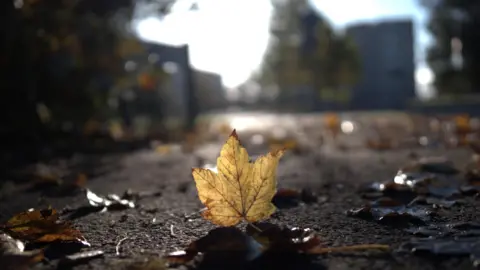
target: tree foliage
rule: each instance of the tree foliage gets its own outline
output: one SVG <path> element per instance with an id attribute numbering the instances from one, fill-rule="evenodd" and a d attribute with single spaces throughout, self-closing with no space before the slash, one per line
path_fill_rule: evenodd
<path id="1" fill-rule="evenodd" d="M 480 79 L 478 75 L 480 71 L 480 33 L 478 30 L 480 26 L 480 2 L 473 0 L 446 0 L 426 1 L 424 0 L 419 2 L 430 12 L 430 19 L 428 23 L 428 29 L 434 38 L 434 45 L 428 49 L 427 62 L 432 69 L 435 75 L 435 85 L 439 94 L 474 93 L 480 93 Z M 452 58 L 452 42 L 455 40 L 461 41 L 461 55 L 464 62 L 460 65 L 456 65 Z"/>
<path id="2" fill-rule="evenodd" d="M 49 110 L 51 123 L 61 124 L 67 122 L 79 127 L 93 118 L 101 119 L 104 115 L 108 97 L 113 89 L 121 89 L 135 84 L 144 89 L 149 89 L 164 75 L 150 69 L 140 73 L 129 74 L 125 69 L 125 62 L 128 57 L 142 52 L 142 47 L 129 28 L 135 2 L 131 0 L 26 0 L 22 1 L 4 1 L 2 12 L 3 27 L 2 54 L 2 72 L 0 76 L 0 85 L 2 89 L 2 100 L 9 102 L 4 107 L 8 120 L 2 124 L 3 131 L 35 135 L 39 135 L 44 125 L 38 115 L 37 109 L 40 104 Z M 165 0 L 165 6 L 174 0 Z M 158 12 L 168 12 L 167 9 Z"/>
<path id="3" fill-rule="evenodd" d="M 264 57 L 263 64 L 255 78 L 262 86 L 275 85 L 283 92 L 301 85 L 311 86 L 325 98 L 333 98 L 341 96 L 343 89 L 354 84 L 358 78 L 360 70 L 360 64 L 355 45 L 348 37 L 335 32 L 327 20 L 319 14 L 315 14 L 316 21 L 311 29 L 313 36 L 310 41 L 304 24 L 302 24 L 301 12 L 312 12 L 305 1 L 286 0 L 274 5 L 274 10 L 271 22 L 271 38 L 269 47 Z"/>

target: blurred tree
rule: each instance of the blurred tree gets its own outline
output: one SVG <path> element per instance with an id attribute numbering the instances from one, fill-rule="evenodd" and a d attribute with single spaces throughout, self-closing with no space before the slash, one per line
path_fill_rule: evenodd
<path id="1" fill-rule="evenodd" d="M 37 111 L 37 107 L 48 108 L 50 125 L 60 125 L 67 122 L 78 128 L 93 118 L 101 118 L 105 110 L 110 89 L 125 76 L 124 60 L 127 56 L 141 51 L 142 47 L 127 27 L 131 17 L 134 4 L 134 0 L 19 0 L 17 1 L 3 1 L 2 7 L 3 36 L 0 62 L 2 69 L 0 80 L 4 114 L 7 119 L 2 124 L 2 132 L 24 136 L 26 140 L 40 140 L 45 129 Z M 144 87 L 151 87 L 152 80 L 146 76 L 139 79 L 135 76 L 134 81 L 139 83 Z M 164 5 L 171 4 L 174 0 L 166 0 Z M 167 8 L 160 12 L 169 12 Z"/>
<path id="2" fill-rule="evenodd" d="M 420 2 L 430 13 L 430 20 L 428 24 L 428 28 L 435 40 L 434 44 L 428 51 L 427 60 L 435 75 L 435 85 L 439 94 L 474 93 L 480 93 L 480 59 L 480 33 L 478 30 L 480 26 L 480 2 L 476 0 L 436 0 L 434 1 L 420 0 Z"/>
<path id="3" fill-rule="evenodd" d="M 349 92 L 348 88 L 356 82 L 360 71 L 360 64 L 355 45 L 350 39 L 335 32 L 327 20 L 309 7 L 306 1 L 286 0 L 284 1 L 272 1 L 274 8 L 271 24 L 271 38 L 269 47 L 264 57 L 263 63 L 258 73 L 254 75 L 254 79 L 264 87 L 271 85 L 277 85 L 281 92 L 303 85 L 309 85 L 315 88 L 323 99 L 345 99 Z"/>

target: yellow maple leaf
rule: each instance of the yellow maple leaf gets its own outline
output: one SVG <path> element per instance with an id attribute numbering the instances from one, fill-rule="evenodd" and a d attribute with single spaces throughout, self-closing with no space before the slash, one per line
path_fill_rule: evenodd
<path id="1" fill-rule="evenodd" d="M 278 150 L 259 157 L 252 163 L 246 150 L 241 144 L 234 129 L 227 141 L 223 146 L 217 159 L 217 173 L 205 168 L 193 168 L 192 173 L 198 191 L 199 199 L 207 208 L 202 214 L 204 218 L 220 226 L 234 226 L 244 219 L 248 222 L 255 222 L 269 217 L 276 210 L 271 201 L 276 191 L 277 182 L 276 179 L 276 171 L 279 160 L 284 155 L 284 150 Z"/>

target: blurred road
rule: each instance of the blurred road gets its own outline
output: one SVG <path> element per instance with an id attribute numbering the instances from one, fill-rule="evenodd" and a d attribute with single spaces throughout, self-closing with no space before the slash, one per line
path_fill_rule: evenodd
<path id="1" fill-rule="evenodd" d="M 269 149 L 269 136 L 284 137 L 292 136 L 308 145 L 303 151 L 290 151 L 281 161 L 278 172 L 278 186 L 312 190 L 321 198 L 318 203 L 279 210 L 270 220 L 275 223 L 288 226 L 310 227 L 318 233 L 326 246 L 336 246 L 371 243 L 390 244 L 394 250 L 412 236 L 407 232 L 368 221 L 348 217 L 345 212 L 353 207 L 359 207 L 365 203 L 357 192 L 360 186 L 376 181 L 393 178 L 399 167 L 409 160 L 410 149 L 378 152 L 365 148 L 348 151 L 341 151 L 326 147 L 316 136 L 324 134 L 323 115 L 280 115 L 252 113 L 244 114 L 213 115 L 203 119 L 206 134 L 212 138 L 191 153 L 183 153 L 181 145 L 170 145 L 161 151 L 157 148 L 139 150 L 133 153 L 109 156 L 96 156 L 78 155 L 71 159 L 59 161 L 50 166 L 64 166 L 73 175 L 82 172 L 92 175 L 87 182 L 87 187 L 98 194 L 121 193 L 128 189 L 140 191 L 161 191 L 161 196 L 142 199 L 139 208 L 113 212 L 94 213 L 75 220 L 75 225 L 81 230 L 92 245 L 91 249 L 105 250 L 105 258 L 77 266 L 72 269 L 124 269 L 131 262 L 152 254 L 160 254 L 184 248 L 192 241 L 206 234 L 214 226 L 195 214 L 188 219 L 184 216 L 199 212 L 202 207 L 198 199 L 195 186 L 191 176 L 191 168 L 200 166 L 213 168 L 220 149 L 232 127 L 236 128 L 250 155 L 260 154 Z M 435 264 L 427 258 L 398 253 L 380 257 L 366 252 L 359 256 L 342 256 L 330 255 L 321 257 L 314 269 L 325 267 L 329 269 L 474 269 L 468 258 L 451 258 Z M 49 196 L 43 190 L 27 191 L 29 183 L 16 183 L 4 178 L 7 182 L 0 195 L 1 222 L 13 214 L 29 208 L 50 205 L 59 209 L 77 207 L 88 203 L 83 194 L 68 196 Z M 479 201 L 474 199 L 443 213 L 444 221 L 476 221 Z M 445 155 L 462 167 L 471 159 L 471 152 L 467 149 L 430 149 L 424 148 L 415 150 L 419 156 Z M 361 134 L 367 130 L 369 116 L 348 114 L 341 114 L 341 120 L 353 122 Z M 119 239 L 129 237 L 122 245 L 121 256 L 116 256 L 116 247 Z M 391 114 L 387 119 L 401 118 L 405 116 Z M 48 265 L 36 269 L 52 269 Z"/>
<path id="2" fill-rule="evenodd" d="M 428 134 L 428 119 L 423 119 L 415 122 L 413 117 L 403 112 L 348 112 L 335 114 L 323 113 L 301 114 L 276 114 L 265 112 L 251 112 L 247 113 L 230 113 L 203 115 L 198 122 L 200 133 L 206 141 L 223 143 L 224 138 L 230 133 L 232 129 L 236 129 L 244 144 L 253 148 L 264 148 L 273 140 L 277 141 L 294 140 L 304 148 L 319 148 L 322 144 L 326 150 L 333 144 L 339 145 L 345 148 L 365 148 L 367 139 L 377 139 L 381 137 L 390 139 L 397 145 L 409 144 L 411 146 L 417 143 L 413 137 L 414 132 Z M 334 140 L 332 135 L 333 129 L 338 129 Z"/>

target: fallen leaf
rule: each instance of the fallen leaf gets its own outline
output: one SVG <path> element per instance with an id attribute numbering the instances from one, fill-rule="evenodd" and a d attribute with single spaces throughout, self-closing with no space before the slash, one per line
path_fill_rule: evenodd
<path id="1" fill-rule="evenodd" d="M 262 249 L 261 245 L 250 236 L 235 227 L 222 227 L 213 229 L 206 235 L 191 243 L 186 249 L 169 253 L 166 257 L 167 262 L 172 265 L 185 264 L 193 260 L 197 255 L 201 253 L 205 255 L 202 262 L 207 264 L 211 263 L 216 264 L 231 265 L 248 262 L 256 258 L 261 255 Z"/>
<path id="2" fill-rule="evenodd" d="M 292 228 L 282 228 L 277 225 L 265 222 L 263 223 L 256 223 L 253 225 L 247 225 L 246 232 L 259 242 L 264 248 L 270 251 L 289 252 L 307 252 L 315 247 L 319 246 L 321 244 L 321 240 L 314 231 L 308 228 L 300 228 L 296 227 Z"/>
<path id="3" fill-rule="evenodd" d="M 455 256 L 462 257 L 466 255 L 470 257 L 474 267 L 478 267 L 480 264 L 480 237 L 480 223 L 476 222 L 461 222 L 457 223 L 452 223 L 434 224 L 427 226 L 416 228 L 411 228 L 406 230 L 407 232 L 412 233 L 416 237 L 405 243 L 400 247 L 400 251 L 407 251 L 419 255 L 429 255 L 427 256 L 435 255 L 440 257 L 449 256 Z"/>
<path id="4" fill-rule="evenodd" d="M 302 150 L 299 143 L 296 139 L 287 138 L 283 139 L 269 138 L 268 141 L 269 148 L 271 152 L 282 150 L 290 150 L 295 153 L 300 153 L 303 151 Z"/>
<path id="5" fill-rule="evenodd" d="M 279 160 L 285 152 L 282 150 L 271 152 L 264 156 L 260 156 L 253 164 L 249 160 L 249 156 L 245 148 L 241 145 L 235 130 L 231 134 L 221 150 L 220 156 L 217 160 L 217 167 L 218 173 L 202 168 L 193 168 L 192 173 L 198 192 L 200 201 L 208 208 L 202 214 L 202 216 L 213 223 L 222 226 L 233 226 L 239 223 L 243 219 L 249 222 L 255 222 L 269 217 L 275 211 L 275 207 L 271 202 L 276 190 L 276 171 Z"/>
<path id="6" fill-rule="evenodd" d="M 388 246 L 384 245 L 372 244 L 337 247 L 325 247 L 321 245 L 320 239 L 314 231 L 308 228 L 282 228 L 274 224 L 265 222 L 248 224 L 245 233 L 235 227 L 223 227 L 213 229 L 205 236 L 189 244 L 186 249 L 169 253 L 165 259 L 171 265 L 184 265 L 193 261 L 201 254 L 203 255 L 199 269 L 311 269 L 304 267 L 298 267 L 298 263 L 303 263 L 307 266 L 312 266 L 312 261 L 310 255 L 314 255 L 335 252 L 356 251 L 376 249 L 388 250 Z M 290 268 L 281 267 L 285 263 L 292 264 Z M 298 255 L 307 255 L 303 257 Z"/>
<path id="7" fill-rule="evenodd" d="M 63 267 L 68 268 L 66 267 L 71 267 L 75 265 L 82 264 L 94 259 L 99 258 L 104 256 L 104 252 L 100 250 L 95 250 L 91 251 L 86 251 L 73 254 L 69 255 L 66 256 L 59 261 L 59 268 Z"/>
<path id="8" fill-rule="evenodd" d="M 404 230 L 418 237 L 427 237 L 431 238 L 435 237 L 442 238 L 449 236 L 455 236 L 456 238 L 463 237 L 474 237 L 472 236 L 480 237 L 480 223 L 470 222 L 462 222 L 458 223 L 435 224 L 414 228 L 409 228 Z"/>
<path id="9" fill-rule="evenodd" d="M 378 150 L 389 150 L 393 148 L 393 143 L 391 139 L 384 138 L 378 139 L 368 138 L 366 141 L 366 145 L 369 149 Z"/>
<path id="10" fill-rule="evenodd" d="M 98 195 L 87 189 L 86 192 L 86 196 L 91 206 L 98 207 L 104 207 L 106 211 L 107 210 L 121 210 L 131 208 L 135 208 L 135 204 L 133 201 L 125 199 L 115 194 L 109 194 L 106 198 Z"/>
<path id="11" fill-rule="evenodd" d="M 24 251 L 25 246 L 22 242 L 13 238 L 6 234 L 0 234 L 0 264 L 4 270 L 24 270 L 31 269 L 31 266 L 39 262 L 44 258 L 42 250 Z"/>
<path id="12" fill-rule="evenodd" d="M 408 226 L 411 224 L 417 224 L 424 225 L 429 218 L 432 212 L 414 206 L 408 207 L 402 205 L 389 207 L 383 206 L 368 205 L 361 208 L 356 209 L 352 209 L 347 211 L 347 215 L 364 219 L 372 219 L 380 223 L 389 225 L 402 227 L 403 226 Z"/>
<path id="13" fill-rule="evenodd" d="M 9 219 L 3 227 L 5 231 L 17 239 L 34 243 L 50 243 L 56 241 L 77 242 L 86 246 L 90 245 L 83 236 L 77 229 L 73 228 L 71 223 L 59 220 L 59 216 L 56 210 L 49 208 L 50 209 L 38 210 L 33 210 L 33 209 L 20 213 Z"/>
<path id="14" fill-rule="evenodd" d="M 147 192 L 141 193 L 128 190 L 121 197 L 115 194 L 108 194 L 106 197 L 98 195 L 90 190 L 85 188 L 85 194 L 89 205 L 84 205 L 74 209 L 66 208 L 62 210 L 62 215 L 68 214 L 68 217 L 65 219 L 72 220 L 88 215 L 92 213 L 108 211 L 118 211 L 127 209 L 131 209 L 136 207 L 135 201 L 142 197 L 151 196 L 155 196 L 159 195 L 159 192 Z"/>
<path id="15" fill-rule="evenodd" d="M 272 203 L 278 208 L 286 208 L 298 206 L 302 202 L 308 204 L 314 203 L 318 201 L 317 195 L 307 189 L 298 190 L 285 188 L 280 188 L 276 193 L 273 199 L 272 198 Z"/>
<path id="16" fill-rule="evenodd" d="M 459 202 L 458 200 L 449 200 L 440 198 L 432 197 L 419 196 L 413 200 L 408 204 L 411 205 L 418 204 L 431 205 L 435 208 L 450 208 L 455 205 L 460 203 Z"/>
<path id="17" fill-rule="evenodd" d="M 420 255 L 425 255 L 429 254 L 434 255 L 441 257 L 448 256 L 462 256 L 469 255 L 471 260 L 474 267 L 478 267 L 480 264 L 480 252 L 479 237 L 473 237 L 457 238 L 453 237 L 443 238 L 433 238 L 429 237 L 429 238 L 412 239 L 407 243 L 402 246 L 401 249 L 408 250 L 415 254 Z"/>
<path id="18" fill-rule="evenodd" d="M 151 197 L 158 197 L 162 195 L 162 193 L 160 190 L 140 191 L 136 191 L 129 189 L 127 189 L 123 194 L 121 198 L 121 199 L 133 201 L 142 200 L 140 199 Z"/>
<path id="19" fill-rule="evenodd" d="M 425 157 L 415 161 L 411 162 L 403 167 L 400 171 L 409 172 L 432 173 L 438 174 L 453 175 L 458 174 L 460 171 L 455 167 L 453 162 L 443 157 Z"/>
<path id="20" fill-rule="evenodd" d="M 82 173 L 79 173 L 73 185 L 79 188 L 84 188 L 86 185 L 88 178 L 86 174 Z"/>
<path id="21" fill-rule="evenodd" d="M 166 155 L 171 153 L 171 149 L 170 145 L 160 145 L 155 148 L 155 151 L 160 154 Z"/>

